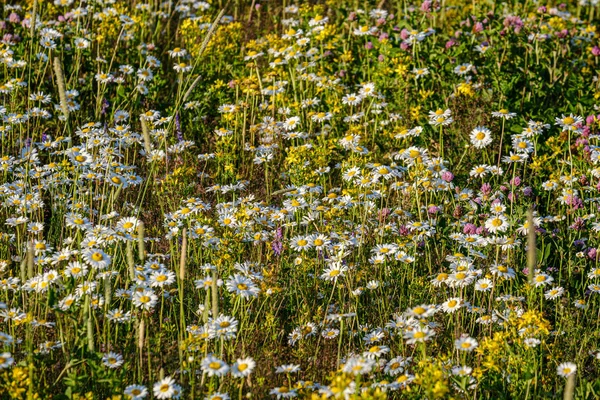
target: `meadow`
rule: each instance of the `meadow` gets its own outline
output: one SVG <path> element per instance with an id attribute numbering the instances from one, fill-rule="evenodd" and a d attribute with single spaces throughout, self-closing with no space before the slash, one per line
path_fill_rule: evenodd
<path id="1" fill-rule="evenodd" d="M 141 399 L 592 399 L 600 397 L 600 110 L 598 0 L 540 1 L 285 0 L 4 0 L 0 25 L 0 149 L 0 399 L 136 400 Z"/>

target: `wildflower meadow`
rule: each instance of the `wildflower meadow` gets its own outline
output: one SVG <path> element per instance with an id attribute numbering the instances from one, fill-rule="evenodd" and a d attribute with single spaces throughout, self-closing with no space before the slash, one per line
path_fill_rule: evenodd
<path id="1" fill-rule="evenodd" d="M 113 400 L 164 399 L 236 400 L 241 399 L 600 399 L 600 1 L 386 0 L 3 0 L 0 33 L 0 399 Z"/>

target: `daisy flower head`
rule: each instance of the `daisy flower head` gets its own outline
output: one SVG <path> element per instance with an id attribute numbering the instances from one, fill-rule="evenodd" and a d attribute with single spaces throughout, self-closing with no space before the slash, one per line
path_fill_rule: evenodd
<path id="1" fill-rule="evenodd" d="M 573 131 L 578 129 L 578 125 L 583 124 L 583 119 L 582 117 L 571 114 L 568 116 L 563 115 L 559 118 L 555 118 L 555 125 L 560 126 L 563 131 Z"/>
<path id="2" fill-rule="evenodd" d="M 147 310 L 151 309 L 157 304 L 158 300 L 158 296 L 151 290 L 147 289 L 143 289 L 134 293 L 132 300 L 135 306 Z"/>
<path id="3" fill-rule="evenodd" d="M 386 365 L 384 372 L 392 376 L 396 376 L 404 371 L 404 367 L 408 364 L 408 360 L 401 356 L 397 356 L 399 357 L 392 358 Z"/>
<path id="4" fill-rule="evenodd" d="M 175 48 L 167 51 L 170 57 L 174 58 L 178 57 L 182 57 L 186 56 L 187 52 L 186 50 L 178 47 Z"/>
<path id="5" fill-rule="evenodd" d="M 329 281 L 335 281 L 339 278 L 344 276 L 346 271 L 348 270 L 348 267 L 336 262 L 329 265 L 324 271 L 321 276 L 322 279 Z"/>
<path id="6" fill-rule="evenodd" d="M 311 239 L 312 239 L 313 246 L 317 249 L 321 249 L 325 248 L 330 245 L 330 241 L 329 237 L 323 234 L 314 234 Z"/>
<path id="7" fill-rule="evenodd" d="M 88 271 L 88 267 L 84 264 L 77 261 L 73 261 L 68 264 L 64 271 L 65 276 L 70 276 L 74 278 L 82 277 L 86 275 Z"/>
<path id="8" fill-rule="evenodd" d="M 285 364 L 277 367 L 275 372 L 279 374 L 284 373 L 288 374 L 295 373 L 300 371 L 300 365 L 292 364 Z"/>
<path id="9" fill-rule="evenodd" d="M 588 290 L 595 293 L 600 293 L 600 285 L 596 284 L 591 284 L 588 286 Z"/>
<path id="10" fill-rule="evenodd" d="M 148 394 L 148 390 L 145 386 L 141 385 L 137 385 L 133 384 L 126 387 L 123 393 L 126 397 L 126 399 L 131 400 L 140 400 L 145 398 Z"/>
<path id="11" fill-rule="evenodd" d="M 473 146 L 479 149 L 487 147 L 488 145 L 492 143 L 491 132 L 488 128 L 478 126 L 471 131 L 470 138 L 471 142 Z"/>
<path id="12" fill-rule="evenodd" d="M 364 98 L 365 97 L 372 97 L 376 95 L 376 91 L 375 84 L 371 82 L 367 82 L 360 85 L 361 86 L 359 90 L 359 95 Z"/>
<path id="13" fill-rule="evenodd" d="M 471 170 L 469 174 L 471 177 L 482 178 L 486 176 L 490 171 L 488 165 L 483 164 L 475 166 L 472 170 Z"/>
<path id="14" fill-rule="evenodd" d="M 529 140 L 525 138 L 519 136 L 515 136 L 512 138 L 512 142 L 513 148 L 515 152 L 519 152 L 530 153 L 534 151 L 534 144 Z"/>
<path id="15" fill-rule="evenodd" d="M 100 72 L 95 75 L 95 79 L 99 82 L 105 84 L 111 82 L 114 78 L 112 74 L 103 72 Z"/>
<path id="16" fill-rule="evenodd" d="M 490 291 L 493 287 L 493 282 L 489 279 L 485 278 L 477 281 L 475 285 L 475 290 L 485 292 Z"/>
<path id="17" fill-rule="evenodd" d="M 103 356 L 102 361 L 104 365 L 112 369 L 118 368 L 119 367 L 123 364 L 124 360 L 122 356 L 122 355 L 113 352 L 109 352 Z"/>
<path id="18" fill-rule="evenodd" d="M 230 316 L 223 315 L 219 315 L 214 321 L 210 321 L 210 330 L 213 334 L 217 336 L 222 337 L 227 340 L 235 338 L 237 333 L 238 327 L 238 321 L 234 318 Z"/>
<path id="19" fill-rule="evenodd" d="M 430 72 L 428 68 L 414 68 L 412 72 L 415 75 L 415 79 L 418 79 L 425 76 L 429 74 Z"/>
<path id="20" fill-rule="evenodd" d="M 390 349 L 389 347 L 382 345 L 373 345 L 375 346 L 371 346 L 368 350 L 363 353 L 363 356 L 370 359 L 375 359 L 380 357 L 385 354 L 389 353 Z"/>
<path id="21" fill-rule="evenodd" d="M 501 110 L 492 112 L 492 116 L 496 118 L 502 118 L 507 120 L 512 118 L 516 116 L 516 113 L 510 111 L 506 109 L 499 109 Z"/>
<path id="22" fill-rule="evenodd" d="M 538 346 L 541 342 L 539 339 L 535 338 L 527 338 L 523 340 L 523 342 L 526 346 L 530 348 L 534 348 Z"/>
<path id="23" fill-rule="evenodd" d="M 522 163 L 526 161 L 529 158 L 528 153 L 524 152 L 515 153 L 512 151 L 510 151 L 508 156 L 503 156 L 502 158 L 502 162 L 511 164 L 514 163 Z"/>
<path id="24" fill-rule="evenodd" d="M 458 75 L 464 75 L 468 73 L 473 70 L 473 65 L 469 63 L 463 63 L 465 64 L 458 65 L 458 66 L 454 68 L 454 73 Z"/>
<path id="25" fill-rule="evenodd" d="M 430 340 L 435 334 L 433 330 L 426 326 L 422 326 L 408 330 L 404 333 L 404 338 L 407 339 L 407 344 L 414 344 L 420 342 L 424 342 Z"/>
<path id="26" fill-rule="evenodd" d="M 463 302 L 462 299 L 458 298 L 451 298 L 444 302 L 441 307 L 444 312 L 449 313 L 453 313 L 459 309 L 463 306 Z"/>
<path id="27" fill-rule="evenodd" d="M 337 329 L 330 328 L 326 329 L 323 329 L 321 332 L 321 336 L 326 339 L 332 339 L 336 338 L 339 334 L 339 330 Z"/>
<path id="28" fill-rule="evenodd" d="M 343 96 L 342 101 L 343 104 L 348 105 L 354 106 L 359 104 L 363 100 L 362 96 L 352 93 Z"/>
<path id="29" fill-rule="evenodd" d="M 576 373 L 577 368 L 576 364 L 575 364 L 571 362 L 565 362 L 560 364 L 559 364 L 557 368 L 557 374 L 562 377 L 566 378 Z"/>
<path id="30" fill-rule="evenodd" d="M 490 270 L 493 275 L 505 278 L 506 279 L 510 279 L 515 278 L 516 274 L 513 268 L 507 266 L 502 264 L 494 264 L 491 268 Z"/>
<path id="31" fill-rule="evenodd" d="M 388 11 L 382 9 L 376 8 L 378 9 L 374 9 L 369 12 L 369 16 L 374 19 L 383 19 L 387 18 L 388 14 Z"/>
<path id="32" fill-rule="evenodd" d="M 533 280 L 533 283 L 535 287 L 542 287 L 548 285 L 554 281 L 553 277 L 545 273 L 543 273 L 538 270 Z"/>
<path id="33" fill-rule="evenodd" d="M 451 371 L 453 375 L 458 376 L 467 376 L 471 374 L 472 370 L 472 368 L 468 366 L 454 366 Z"/>
<path id="34" fill-rule="evenodd" d="M 312 247 L 312 243 L 311 238 L 310 236 L 297 236 L 293 238 L 292 237 L 290 245 L 294 250 L 299 252 L 301 251 L 308 250 Z"/>
<path id="35" fill-rule="evenodd" d="M 0 332 L 0 344 L 6 346 L 10 345 L 14 343 L 14 339 L 12 336 L 2 332 Z"/>
<path id="36" fill-rule="evenodd" d="M 451 124 L 454 120 L 449 109 L 445 110 L 440 109 L 430 112 L 429 115 L 430 119 L 429 120 L 430 125 L 436 126 L 446 126 Z"/>
<path id="37" fill-rule="evenodd" d="M 233 293 L 247 299 L 247 298 L 256 297 L 260 290 L 252 281 L 252 280 L 240 274 L 235 274 L 229 278 L 226 283 L 226 286 L 229 292 Z"/>
<path id="38" fill-rule="evenodd" d="M 427 153 L 429 149 L 412 146 L 400 154 L 400 158 L 404 159 L 408 165 L 413 165 L 421 163 L 428 162 L 429 161 L 429 157 Z"/>
<path id="39" fill-rule="evenodd" d="M 433 119 L 442 116 L 447 118 L 451 116 L 451 110 L 449 109 L 444 110 L 442 109 L 438 109 L 434 111 L 429 111 L 428 115 L 430 119 Z"/>
<path id="40" fill-rule="evenodd" d="M 119 220 L 117 224 L 117 230 L 124 231 L 122 232 L 132 233 L 136 230 L 139 223 L 138 219 L 134 217 L 127 217 Z"/>
<path id="41" fill-rule="evenodd" d="M 209 355 L 203 359 L 201 363 L 201 367 L 204 373 L 208 374 L 209 377 L 216 376 L 224 376 L 229 370 L 229 366 L 223 361 L 217 358 L 212 355 Z"/>
<path id="42" fill-rule="evenodd" d="M 589 305 L 586 301 L 585 299 L 578 299 L 573 302 L 573 304 L 576 308 L 585 310 L 586 309 L 590 306 Z"/>
<path id="43" fill-rule="evenodd" d="M 165 270 L 160 270 L 158 271 L 153 271 L 150 275 L 149 279 L 151 287 L 163 287 L 171 284 L 175 282 L 176 277 L 174 272 Z"/>
<path id="44" fill-rule="evenodd" d="M 229 400 L 231 399 L 229 395 L 226 393 L 224 393 L 216 392 L 204 398 L 206 400 Z"/>
<path id="45" fill-rule="evenodd" d="M 458 339 L 454 342 L 456 350 L 463 351 L 469 352 L 477 348 L 478 344 L 477 340 L 473 338 L 466 336 Z"/>
<path id="46" fill-rule="evenodd" d="M 594 268 L 588 273 L 587 277 L 590 279 L 595 279 L 600 278 L 600 268 Z"/>
<path id="47" fill-rule="evenodd" d="M 488 43 L 489 42 L 484 42 L 480 44 L 475 46 L 474 49 L 477 52 L 483 54 L 488 51 L 490 47 Z"/>
<path id="48" fill-rule="evenodd" d="M 89 47 L 90 43 L 89 41 L 83 38 L 76 38 L 74 42 L 75 48 L 80 50 L 85 49 Z"/>
<path id="49" fill-rule="evenodd" d="M 296 389 L 291 389 L 286 386 L 280 386 L 282 387 L 277 387 L 270 390 L 268 394 L 275 395 L 277 399 L 293 398 L 297 396 L 297 392 Z"/>
<path id="50" fill-rule="evenodd" d="M 110 265 L 111 259 L 108 255 L 99 249 L 89 248 L 82 251 L 82 256 L 85 262 L 93 268 L 101 270 L 106 268 Z"/>
<path id="51" fill-rule="evenodd" d="M 503 214 L 499 214 L 491 217 L 486 220 L 485 226 L 491 233 L 504 232 L 508 229 L 509 225 L 507 218 Z"/>
<path id="52" fill-rule="evenodd" d="M 179 386 L 172 377 L 166 377 L 161 380 L 153 385 L 153 392 L 154 396 L 158 399 L 170 399 L 174 397 L 176 393 L 181 391 L 180 390 Z"/>
<path id="53" fill-rule="evenodd" d="M 5 369 L 11 366 L 14 362 L 14 360 L 10 352 L 0 353 L 0 370 Z"/>
<path id="54" fill-rule="evenodd" d="M 234 228 L 237 224 L 237 220 L 234 215 L 234 214 L 227 212 L 225 213 L 220 215 L 218 220 L 220 225 L 224 227 Z"/>
<path id="55" fill-rule="evenodd" d="M 283 128 L 287 131 L 291 131 L 295 129 L 297 129 L 296 128 L 300 122 L 300 117 L 296 116 L 295 116 L 285 119 L 287 120 L 283 122 Z"/>
<path id="56" fill-rule="evenodd" d="M 348 359 L 342 368 L 343 372 L 355 375 L 361 375 L 368 374 L 373 368 L 376 364 L 376 360 L 360 357 L 355 356 Z"/>
<path id="57" fill-rule="evenodd" d="M 251 374 L 254 369 L 256 365 L 255 361 L 252 358 L 248 357 L 247 358 L 239 359 L 234 363 L 231 369 L 231 375 L 237 378 L 242 378 L 247 376 Z"/>

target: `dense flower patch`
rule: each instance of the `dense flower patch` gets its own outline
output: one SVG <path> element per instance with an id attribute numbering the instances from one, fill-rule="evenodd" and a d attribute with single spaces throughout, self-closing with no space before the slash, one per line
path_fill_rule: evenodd
<path id="1" fill-rule="evenodd" d="M 399 1 L 362 2 L 212 1 L 26 0 L 5 2 L 0 29 L 1 158 L 0 165 L 0 397 L 20 399 L 192 399 L 293 398 L 319 399 L 450 398 L 595 398 L 600 396 L 600 218 L 600 124 L 598 66 L 597 0 L 560 4 L 539 2 Z"/>

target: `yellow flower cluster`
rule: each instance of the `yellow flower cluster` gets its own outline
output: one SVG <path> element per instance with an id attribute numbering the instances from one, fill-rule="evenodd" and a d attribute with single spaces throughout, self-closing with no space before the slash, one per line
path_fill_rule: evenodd
<path id="1" fill-rule="evenodd" d="M 435 361 L 428 359 L 426 359 L 419 362 L 420 371 L 415 376 L 414 383 L 420 386 L 422 390 L 426 393 L 426 397 L 430 399 L 435 399 L 444 398 L 449 391 L 449 387 L 446 372 L 445 374 L 441 361 L 437 360 Z"/>
<path id="2" fill-rule="evenodd" d="M 38 399 L 39 397 L 37 393 L 28 393 L 28 388 L 30 385 L 29 369 L 25 367 L 17 366 L 9 370 L 3 372 L 0 384 L 0 397 L 14 399 Z"/>

